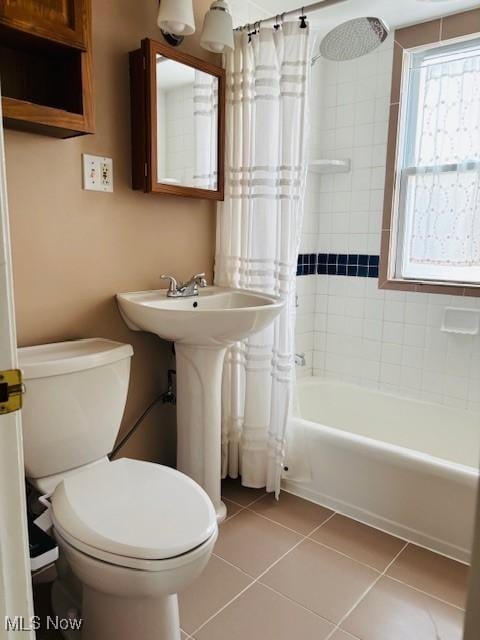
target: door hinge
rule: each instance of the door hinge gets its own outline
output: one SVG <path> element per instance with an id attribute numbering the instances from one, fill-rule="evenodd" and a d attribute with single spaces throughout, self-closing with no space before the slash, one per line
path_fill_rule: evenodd
<path id="1" fill-rule="evenodd" d="M 20 410 L 22 407 L 22 397 L 25 392 L 21 370 L 15 369 L 13 370 L 0 371 L 0 415 L 6 414 Z"/>

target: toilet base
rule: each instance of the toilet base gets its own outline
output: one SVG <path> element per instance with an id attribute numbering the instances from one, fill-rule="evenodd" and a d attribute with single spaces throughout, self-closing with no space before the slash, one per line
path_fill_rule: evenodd
<path id="1" fill-rule="evenodd" d="M 153 599 L 137 598 L 121 598 L 96 591 L 84 586 L 81 611 L 77 604 L 58 579 L 52 588 L 52 607 L 55 616 L 62 620 L 71 619 L 74 611 L 82 621 L 81 631 L 61 628 L 62 637 L 66 640 L 130 640 L 137 637 L 143 640 L 180 640 L 180 627 L 177 595 L 167 595 Z"/>
<path id="2" fill-rule="evenodd" d="M 68 613 L 82 619 L 81 634 L 64 634 L 65 640 L 181 640 L 177 592 L 183 591 L 200 575 L 207 564 L 217 539 L 218 530 L 199 547 L 184 555 L 156 561 L 143 560 L 144 567 L 130 568 L 104 561 L 81 552 L 64 539 L 55 528 L 55 534 L 60 550 L 58 565 L 59 578 L 55 584 L 53 604 L 58 616 L 68 619 Z M 81 606 L 75 604 L 81 601 Z"/>
<path id="3" fill-rule="evenodd" d="M 216 508 L 216 512 L 217 524 L 221 523 L 226 519 L 227 515 L 227 509 L 225 503 L 221 500 L 219 504 Z"/>
<path id="4" fill-rule="evenodd" d="M 131 640 L 136 637 L 145 640 L 180 640 L 180 628 L 177 595 L 169 595 L 148 599 L 144 597 L 134 599 L 122 598 L 95 591 L 88 587 L 84 587 L 82 614 L 85 618 L 81 636 L 87 640 Z"/>
<path id="5" fill-rule="evenodd" d="M 81 619 L 81 612 L 79 604 L 72 596 L 68 590 L 64 586 L 58 578 L 53 584 L 51 595 L 51 603 L 54 616 L 58 620 L 69 620 L 74 612 L 79 619 Z M 80 640 L 81 636 L 81 630 L 67 629 L 61 628 L 60 632 L 65 640 Z"/>

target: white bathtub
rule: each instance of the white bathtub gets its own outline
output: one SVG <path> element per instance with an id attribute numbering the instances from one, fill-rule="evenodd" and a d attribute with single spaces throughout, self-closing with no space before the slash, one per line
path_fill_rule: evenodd
<path id="1" fill-rule="evenodd" d="M 476 491 L 479 474 L 480 446 L 480 415 L 446 407 L 402 398 L 355 386 L 316 378 L 307 378 L 298 382 L 299 417 L 294 418 L 292 426 L 297 436 L 294 456 L 288 461 L 283 483 L 284 489 L 361 521 L 464 562 L 468 562 L 472 541 Z"/>

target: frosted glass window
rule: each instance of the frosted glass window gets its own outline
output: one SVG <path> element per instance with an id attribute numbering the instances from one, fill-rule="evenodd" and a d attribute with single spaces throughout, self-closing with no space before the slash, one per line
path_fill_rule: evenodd
<path id="1" fill-rule="evenodd" d="M 398 244 L 395 259 L 395 277 L 400 279 L 462 283 L 480 283 L 480 38 L 407 53 L 403 83 L 407 98 L 401 113 L 397 160 L 397 182 L 400 186 L 396 214 L 398 229 Z"/>

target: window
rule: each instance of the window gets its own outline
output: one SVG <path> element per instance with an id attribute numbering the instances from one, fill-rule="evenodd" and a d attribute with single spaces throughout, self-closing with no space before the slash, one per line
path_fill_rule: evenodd
<path id="1" fill-rule="evenodd" d="M 480 285 L 480 37 L 447 44 L 442 43 L 404 51 L 401 101 L 400 108 L 395 175 L 395 186 L 390 254 L 390 271 L 395 281 L 447 283 L 461 285 Z"/>

